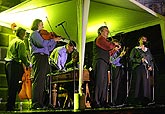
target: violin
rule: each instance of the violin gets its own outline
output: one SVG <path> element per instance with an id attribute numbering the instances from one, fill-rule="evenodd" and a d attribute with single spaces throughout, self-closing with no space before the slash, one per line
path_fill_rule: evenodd
<path id="1" fill-rule="evenodd" d="M 62 36 L 58 36 L 56 33 L 52 32 L 49 32 L 46 30 L 43 29 L 39 31 L 39 32 L 41 36 L 44 40 L 48 40 L 53 39 L 57 37 L 61 37 Z"/>

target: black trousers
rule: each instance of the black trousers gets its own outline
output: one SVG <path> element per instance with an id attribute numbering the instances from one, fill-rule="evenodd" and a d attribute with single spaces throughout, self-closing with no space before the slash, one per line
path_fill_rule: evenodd
<path id="1" fill-rule="evenodd" d="M 32 108 L 41 108 L 45 106 L 49 101 L 49 99 L 47 99 L 46 89 L 47 87 L 46 88 L 47 83 L 46 85 L 47 74 L 48 74 L 50 70 L 50 66 L 48 60 L 48 55 L 44 54 L 37 53 L 32 56 L 32 74 L 33 78 L 32 87 Z M 46 100 L 48 101 L 45 101 Z"/>
<path id="2" fill-rule="evenodd" d="M 109 67 L 108 63 L 107 63 L 103 60 L 102 59 L 98 59 L 94 67 L 94 77 L 93 75 L 94 81 L 94 93 L 93 102 L 95 102 L 94 105 L 98 105 L 103 106 L 107 103 L 108 87 L 108 71 Z"/>
<path id="3" fill-rule="evenodd" d="M 127 89 L 127 84 L 126 86 L 127 82 L 126 83 L 127 79 L 126 73 L 124 68 L 121 67 L 123 66 L 115 66 L 117 67 L 112 67 L 112 72 L 111 70 L 112 74 L 111 72 L 112 76 L 112 104 L 115 105 L 120 105 L 124 103 L 126 99 Z"/>
<path id="4" fill-rule="evenodd" d="M 22 79 L 22 78 L 24 71 L 22 63 L 17 62 L 13 61 L 9 61 L 11 62 L 6 62 L 5 64 L 5 68 L 6 76 L 8 87 L 8 95 L 6 107 L 8 108 L 5 110 L 13 110 L 15 107 L 16 96 L 19 91 L 21 90 L 22 84 L 18 82 L 23 80 Z"/>
<path id="5" fill-rule="evenodd" d="M 148 76 L 147 77 L 147 72 L 150 73 L 147 71 L 144 65 L 140 65 L 140 66 L 136 68 L 135 72 L 136 76 L 136 80 L 135 93 L 135 98 L 141 98 L 145 97 L 149 99 L 151 99 L 151 86 L 150 77 L 151 77 L 149 73 Z"/>
<path id="6" fill-rule="evenodd" d="M 151 102 L 152 98 L 152 84 L 153 82 L 151 80 L 152 76 L 149 74 L 151 73 L 150 71 L 149 73 L 146 69 L 144 65 L 141 65 L 137 67 L 132 71 L 132 77 L 131 86 L 130 84 L 131 88 L 130 89 L 128 102 L 130 102 L 132 104 L 145 104 L 149 102 Z M 147 72 L 148 72 L 148 76 L 147 77 Z"/>

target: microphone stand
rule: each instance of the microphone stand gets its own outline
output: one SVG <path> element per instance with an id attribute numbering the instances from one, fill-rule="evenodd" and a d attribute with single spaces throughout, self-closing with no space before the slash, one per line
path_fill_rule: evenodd
<path id="1" fill-rule="evenodd" d="M 112 64 L 110 64 L 110 85 L 111 89 L 110 87 L 111 92 L 110 90 L 111 94 L 110 97 L 111 95 L 110 99 L 111 97 L 110 101 L 110 105 L 113 105 L 113 85 L 111 84 L 113 84 L 112 71 Z"/>
<path id="2" fill-rule="evenodd" d="M 154 63 L 153 67 L 152 76 L 153 74 L 153 79 L 151 83 L 153 83 L 152 92 L 152 103 L 149 103 L 149 105 L 151 105 L 155 104 L 155 80 L 154 82 L 155 78 L 155 68 L 156 66 L 156 70 L 159 71 L 159 70 L 154 58 L 152 56 L 153 60 L 153 65 Z"/>
<path id="3" fill-rule="evenodd" d="M 74 95 L 77 91 L 76 90 L 76 67 L 75 64 L 73 70 L 74 82 Z M 70 40 L 70 37 L 65 28 L 63 24 L 63 22 L 61 25 L 63 29 L 69 40 Z"/>
<path id="4" fill-rule="evenodd" d="M 155 103 L 155 69 L 156 67 L 156 71 L 160 72 L 159 71 L 158 67 L 153 56 L 152 57 L 153 61 L 152 59 L 153 64 L 152 77 L 153 79 L 151 83 L 153 83 L 152 88 L 152 102 L 147 105 L 154 105 Z M 151 45 L 147 45 L 148 48 L 151 49 Z M 150 43 L 149 42 L 149 44 L 150 44 Z"/>
<path id="5" fill-rule="evenodd" d="M 65 28 L 62 23 L 61 25 L 64 31 L 69 39 L 70 41 L 70 37 Z"/>

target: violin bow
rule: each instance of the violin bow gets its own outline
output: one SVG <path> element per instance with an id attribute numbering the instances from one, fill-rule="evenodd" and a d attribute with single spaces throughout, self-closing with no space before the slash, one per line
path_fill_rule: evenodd
<path id="1" fill-rule="evenodd" d="M 112 39 L 113 41 L 113 38 L 111 32 L 109 32 L 111 40 Z M 104 22 L 105 26 L 107 26 L 107 24 L 108 23 Z"/>
<path id="2" fill-rule="evenodd" d="M 50 28 L 52 32 L 54 32 L 51 25 L 47 16 L 46 17 L 47 21 Z"/>

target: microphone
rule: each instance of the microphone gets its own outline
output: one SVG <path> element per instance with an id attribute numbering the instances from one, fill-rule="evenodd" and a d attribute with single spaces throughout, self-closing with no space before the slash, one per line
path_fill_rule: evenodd
<path id="1" fill-rule="evenodd" d="M 66 22 L 67 21 L 64 21 L 55 26 L 56 28 Z"/>
<path id="2" fill-rule="evenodd" d="M 151 42 L 148 41 L 144 41 L 146 42 L 143 42 L 143 44 L 147 44 Z"/>
<path id="3" fill-rule="evenodd" d="M 143 46 L 144 44 L 147 48 L 148 47 L 150 42 L 148 41 L 144 42 L 143 41 Z"/>

